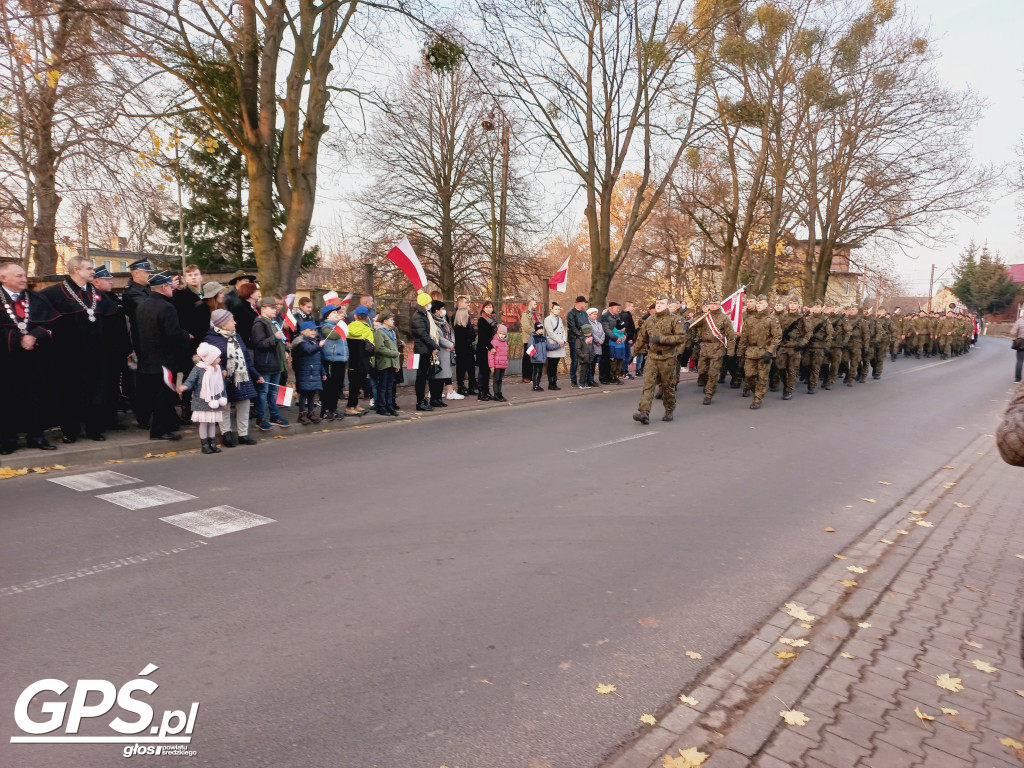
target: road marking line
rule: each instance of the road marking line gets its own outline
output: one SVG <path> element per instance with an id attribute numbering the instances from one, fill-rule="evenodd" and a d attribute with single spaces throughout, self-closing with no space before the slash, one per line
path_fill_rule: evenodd
<path id="1" fill-rule="evenodd" d="M 246 529 L 265 524 L 276 522 L 276 520 L 225 505 L 217 507 L 160 518 L 163 521 L 208 538 Z"/>
<path id="2" fill-rule="evenodd" d="M 600 443 L 576 449 L 565 449 L 570 453 L 577 453 L 608 446 L 645 437 L 657 434 L 656 430 L 641 433 Z"/>
<path id="3" fill-rule="evenodd" d="M 60 477 L 48 478 L 49 481 L 66 487 L 76 491 L 89 491 L 129 484 L 141 482 L 141 480 L 113 471 L 99 471 L 91 473 Z"/>
<path id="4" fill-rule="evenodd" d="M 902 370 L 891 374 L 890 377 L 929 369 L 936 366 L 943 365 L 953 362 L 953 359 L 942 360 L 907 369 Z"/>
<path id="5" fill-rule="evenodd" d="M 106 494 L 101 494 L 96 497 L 128 509 L 135 510 L 172 503 L 194 499 L 195 496 L 159 485 Z"/>
<path id="6" fill-rule="evenodd" d="M 123 558 L 69 572 L 31 581 L 18 585 L 0 588 L 0 597 L 4 597 L 104 572 L 127 566 L 141 563 L 207 545 L 205 541 L 197 540 L 177 547 L 152 551 Z"/>

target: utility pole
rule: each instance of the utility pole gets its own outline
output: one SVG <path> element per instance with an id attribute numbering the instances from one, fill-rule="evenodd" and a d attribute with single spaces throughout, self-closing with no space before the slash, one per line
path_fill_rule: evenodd
<path id="1" fill-rule="evenodd" d="M 177 130 L 175 129 L 174 137 L 175 157 L 175 164 L 177 187 L 177 202 L 179 225 L 179 250 L 181 262 L 181 274 L 184 275 L 186 264 L 183 223 L 182 191 L 179 152 L 179 147 L 180 141 Z"/>
<path id="2" fill-rule="evenodd" d="M 935 273 L 935 265 L 934 262 L 931 266 L 931 270 L 929 284 L 928 306 L 928 310 L 932 312 L 932 305 L 933 289 Z"/>
<path id="3" fill-rule="evenodd" d="M 502 112 L 503 122 L 502 137 L 501 141 L 502 151 L 501 184 L 499 203 L 498 243 L 498 257 L 495 273 L 493 277 L 495 299 L 503 302 L 504 294 L 504 269 L 506 256 L 505 249 L 507 206 L 507 192 L 509 167 L 509 148 L 510 130 L 507 117 Z"/>
<path id="4" fill-rule="evenodd" d="M 82 254 L 83 258 L 89 259 L 89 219 L 90 203 L 83 206 L 81 214 L 81 222 Z"/>

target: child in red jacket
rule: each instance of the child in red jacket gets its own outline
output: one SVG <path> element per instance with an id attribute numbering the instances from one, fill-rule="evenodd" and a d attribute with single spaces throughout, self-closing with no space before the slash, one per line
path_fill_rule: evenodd
<path id="1" fill-rule="evenodd" d="M 488 351 L 488 367 L 493 371 L 494 391 L 493 399 L 497 401 L 505 401 L 502 392 L 502 381 L 508 365 L 508 328 L 504 325 L 498 325 L 496 334 Z"/>

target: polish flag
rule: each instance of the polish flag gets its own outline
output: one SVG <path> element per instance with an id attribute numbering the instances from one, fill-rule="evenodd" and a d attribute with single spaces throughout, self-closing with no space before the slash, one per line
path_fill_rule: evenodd
<path id="1" fill-rule="evenodd" d="M 420 358 L 420 355 L 416 353 L 410 353 L 407 357 L 407 370 L 418 370 Z"/>
<path id="2" fill-rule="evenodd" d="M 286 386 L 277 385 L 277 393 L 275 399 L 276 404 L 287 407 L 291 406 L 294 393 L 294 389 Z"/>
<path id="3" fill-rule="evenodd" d="M 163 383 L 173 391 L 177 393 L 174 379 L 174 375 L 168 367 L 162 365 L 163 379 Z"/>
<path id="4" fill-rule="evenodd" d="M 349 292 L 340 302 L 340 306 L 343 308 L 347 307 L 353 297 L 353 293 Z"/>
<path id="5" fill-rule="evenodd" d="M 326 338 L 330 340 L 347 339 L 348 325 L 343 320 L 339 320 Z"/>
<path id="6" fill-rule="evenodd" d="M 724 300 L 721 305 L 721 309 L 729 318 L 736 333 L 739 334 L 742 328 L 743 312 L 743 305 L 745 293 L 745 287 L 742 287 Z"/>
<path id="7" fill-rule="evenodd" d="M 531 358 L 535 355 L 536 351 L 535 345 L 531 343 L 526 350 L 526 354 Z"/>
<path id="8" fill-rule="evenodd" d="M 297 328 L 297 325 L 293 314 L 290 309 L 286 309 L 283 319 L 283 324 L 290 334 L 294 334 Z"/>
<path id="9" fill-rule="evenodd" d="M 421 291 L 426 284 L 427 280 L 424 270 L 407 237 L 405 237 L 387 253 L 387 259 L 394 262 L 410 280 L 417 291 Z"/>
<path id="10" fill-rule="evenodd" d="M 567 283 L 567 275 L 569 263 L 569 257 L 561 266 L 548 281 L 548 287 L 557 292 L 565 292 Z"/>

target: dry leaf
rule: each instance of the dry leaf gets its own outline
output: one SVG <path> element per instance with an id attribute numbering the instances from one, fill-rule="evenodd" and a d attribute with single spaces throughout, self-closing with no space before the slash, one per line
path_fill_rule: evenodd
<path id="1" fill-rule="evenodd" d="M 476 681 L 482 684 L 486 684 L 493 685 L 493 684 L 490 680 L 486 679 L 480 679 Z"/>
<path id="2" fill-rule="evenodd" d="M 272 438 L 274 439 L 287 439 L 287 436 L 281 435 L 277 435 Z"/>
<path id="3" fill-rule="evenodd" d="M 110 465 L 111 464 L 118 464 L 123 463 L 123 460 L 108 460 L 103 463 Z"/>
<path id="4" fill-rule="evenodd" d="M 1016 554 L 1015 556 L 1018 558 L 1023 559 L 1024 559 L 1024 554 Z"/>
<path id="5" fill-rule="evenodd" d="M 786 660 L 796 658 L 796 654 L 791 652 L 785 651 L 779 651 L 774 654 L 780 659 Z"/>
<path id="6" fill-rule="evenodd" d="M 844 652 L 839 653 L 841 657 L 847 659 L 855 659 L 856 657 L 849 653 L 844 651 Z"/>
<path id="7" fill-rule="evenodd" d="M 942 469 L 953 469 L 954 467 L 950 465 L 946 465 L 942 467 L 944 468 Z"/>
<path id="8" fill-rule="evenodd" d="M 805 726 L 811 719 L 803 712 L 795 710 L 788 710 L 786 711 L 780 711 L 780 716 L 784 719 L 786 723 L 790 725 Z"/>
<path id="9" fill-rule="evenodd" d="M 825 529 L 824 527 L 824 532 L 835 532 L 835 530 L 833 527 L 829 526 L 828 525 Z"/>
<path id="10" fill-rule="evenodd" d="M 685 653 L 686 656 L 692 659 L 701 659 L 703 658 L 701 654 L 697 652 L 688 650 Z"/>
<path id="11" fill-rule="evenodd" d="M 923 527 L 931 528 L 935 525 L 931 522 L 926 520 L 916 520 L 916 525 Z"/>
<path id="12" fill-rule="evenodd" d="M 970 663 L 978 670 L 988 674 L 994 674 L 998 669 L 988 663 L 978 659 L 973 659 Z"/>
<path id="13" fill-rule="evenodd" d="M 849 559 L 845 556 L 843 556 L 838 554 L 834 554 L 834 558 L 840 560 L 844 560 Z"/>
<path id="14" fill-rule="evenodd" d="M 645 713 L 640 716 L 640 721 L 644 723 L 652 726 L 656 724 L 656 718 L 650 714 Z"/>
<path id="15" fill-rule="evenodd" d="M 881 539 L 879 542 L 887 545 L 891 545 L 895 542 L 885 539 Z"/>
<path id="16" fill-rule="evenodd" d="M 886 485 L 892 485 L 892 483 L 888 481 L 879 481 L 878 480 L 879 484 Z"/>
<path id="17" fill-rule="evenodd" d="M 914 516 L 920 516 L 922 517 L 928 514 L 928 510 L 911 510 L 909 515 Z"/>
<path id="18" fill-rule="evenodd" d="M 1024 744 L 1013 739 L 1008 737 L 1003 737 L 999 739 L 999 740 L 1002 745 L 1009 747 L 1015 751 L 1024 750 Z"/>
<path id="19" fill-rule="evenodd" d="M 667 755 L 663 758 L 662 768 L 697 768 L 701 765 L 708 759 L 709 755 L 699 751 L 695 748 L 688 748 L 684 750 L 679 748 L 679 757 L 674 757 Z"/>
<path id="20" fill-rule="evenodd" d="M 968 508 L 971 506 L 960 502 L 955 502 L 954 505 L 955 506 L 959 508 Z"/>
<path id="21" fill-rule="evenodd" d="M 900 535 L 908 535 L 910 531 L 904 530 L 897 530 L 896 533 Z"/>
<path id="22" fill-rule="evenodd" d="M 10 467 L 0 467 L 0 479 L 5 479 L 17 476 L 23 476 L 28 474 L 28 468 L 14 469 Z"/>
<path id="23" fill-rule="evenodd" d="M 857 626 L 861 628 L 870 628 L 872 625 L 868 622 L 859 622 Z"/>
<path id="24" fill-rule="evenodd" d="M 785 604 L 786 613 L 797 620 L 805 622 L 813 622 L 816 617 L 808 613 L 805 608 L 795 603 L 791 602 Z"/>
<path id="25" fill-rule="evenodd" d="M 614 684 L 597 684 L 596 691 L 600 694 L 607 694 L 615 692 L 617 689 Z"/>
<path id="26" fill-rule="evenodd" d="M 700 703 L 698 700 L 692 697 L 688 696 L 684 694 L 679 696 L 679 701 L 690 706 L 696 706 Z"/>
<path id="27" fill-rule="evenodd" d="M 636 622 L 645 628 L 656 628 L 660 626 L 660 621 L 653 617 L 648 617 L 637 621 L 639 622 Z"/>
<path id="28" fill-rule="evenodd" d="M 978 649 L 984 648 L 982 644 L 971 641 L 966 641 L 965 639 L 965 644 L 969 646 Z"/>
<path id="29" fill-rule="evenodd" d="M 947 673 L 943 673 L 943 674 L 936 676 L 936 683 L 939 687 L 952 692 L 958 692 L 964 689 L 961 678 L 953 678 Z"/>
<path id="30" fill-rule="evenodd" d="M 859 586 L 857 582 L 852 580 L 844 579 L 839 582 L 845 587 L 854 587 Z"/>
<path id="31" fill-rule="evenodd" d="M 812 625 L 808 623 L 805 622 L 800 624 L 801 627 L 807 629 L 811 629 Z"/>
<path id="32" fill-rule="evenodd" d="M 919 707 L 915 707 L 915 713 L 920 720 L 925 721 L 934 721 L 935 717 L 928 714 L 922 712 Z"/>
<path id="33" fill-rule="evenodd" d="M 956 716 L 960 713 L 957 710 L 943 707 L 941 710 L 943 714 L 950 716 Z"/>
<path id="34" fill-rule="evenodd" d="M 874 503 L 877 501 L 876 500 L 872 498 L 862 497 L 862 501 L 864 501 L 870 503 Z"/>
<path id="35" fill-rule="evenodd" d="M 782 644 L 788 645 L 792 647 L 805 647 L 810 643 L 804 639 L 793 639 L 784 637 L 780 637 L 778 641 Z"/>
<path id="36" fill-rule="evenodd" d="M 867 572 L 867 569 L 856 565 L 847 566 L 847 570 L 854 573 L 862 574 Z"/>

